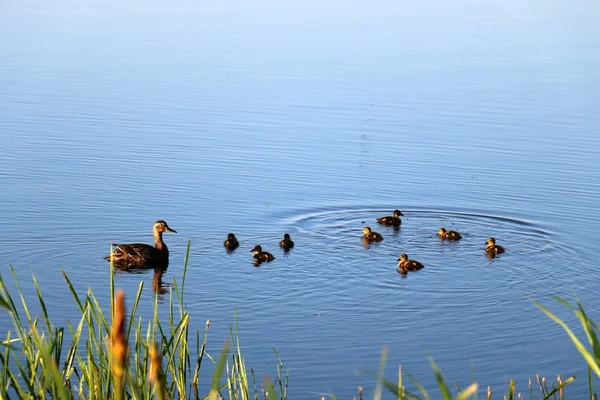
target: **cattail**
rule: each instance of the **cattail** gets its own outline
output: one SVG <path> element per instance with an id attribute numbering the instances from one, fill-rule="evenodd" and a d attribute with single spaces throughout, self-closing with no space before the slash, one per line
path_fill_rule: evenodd
<path id="1" fill-rule="evenodd" d="M 564 398 L 563 386 L 559 390 L 559 397 L 560 399 Z M 559 374 L 557 377 L 557 383 L 560 385 L 562 385 L 562 379 Z"/>
<path id="2" fill-rule="evenodd" d="M 123 382 L 126 369 L 127 348 L 127 344 L 125 336 L 125 296 L 123 290 L 118 290 L 115 297 L 114 312 L 111 330 L 111 351 L 113 360 L 112 365 L 112 371 L 117 383 L 117 390 L 121 391 L 123 386 Z"/>
<path id="3" fill-rule="evenodd" d="M 149 380 L 151 384 L 156 384 L 160 380 L 162 371 L 161 370 L 161 358 L 155 344 L 150 344 L 149 353 L 150 362 L 149 371 Z"/>
<path id="4" fill-rule="evenodd" d="M 155 389 L 158 399 L 165 399 L 164 390 L 162 377 L 161 360 L 161 356 L 154 343 L 151 343 L 149 351 L 150 364 L 149 371 L 149 379 L 150 383 L 155 385 Z"/>
<path id="5" fill-rule="evenodd" d="M 490 386 L 488 386 L 487 391 L 487 400 L 490 400 L 492 396 L 492 390 Z"/>

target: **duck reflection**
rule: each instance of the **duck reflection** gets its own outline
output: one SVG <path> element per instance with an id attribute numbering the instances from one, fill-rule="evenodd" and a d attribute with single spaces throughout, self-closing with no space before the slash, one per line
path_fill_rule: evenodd
<path id="1" fill-rule="evenodd" d="M 163 281 L 163 276 L 167 270 L 168 262 L 156 265 L 152 268 L 131 268 L 123 269 L 115 268 L 115 274 L 121 275 L 128 274 L 147 274 L 151 270 L 153 271 L 152 282 L 152 289 L 155 294 L 159 296 L 159 300 L 163 301 L 162 296 L 170 292 L 171 284 Z"/>
<path id="2" fill-rule="evenodd" d="M 171 288 L 171 284 L 162 280 L 163 275 L 166 271 L 166 268 L 155 268 L 152 280 L 152 288 L 154 293 L 160 296 L 169 293 Z"/>

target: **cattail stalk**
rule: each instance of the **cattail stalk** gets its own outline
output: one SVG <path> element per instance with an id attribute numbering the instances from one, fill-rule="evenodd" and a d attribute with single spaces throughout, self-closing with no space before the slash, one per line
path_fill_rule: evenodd
<path id="1" fill-rule="evenodd" d="M 119 289 L 115 296 L 114 312 L 111 329 L 111 351 L 112 359 L 111 368 L 115 381 L 115 394 L 117 400 L 123 399 L 124 384 L 124 380 L 126 372 L 127 348 L 127 343 L 125 335 L 125 327 L 126 323 L 125 316 L 125 296 L 123 290 Z"/>
<path id="2" fill-rule="evenodd" d="M 149 380 L 150 384 L 154 385 L 156 394 L 158 399 L 161 400 L 165 399 L 165 390 L 162 373 L 161 362 L 161 355 L 154 343 L 151 343 L 149 351 L 150 362 L 149 373 Z"/>

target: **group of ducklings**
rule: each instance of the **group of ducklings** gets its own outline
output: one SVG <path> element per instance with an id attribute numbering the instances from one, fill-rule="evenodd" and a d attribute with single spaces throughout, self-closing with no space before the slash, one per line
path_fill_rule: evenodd
<path id="1" fill-rule="evenodd" d="M 402 274 L 406 274 L 410 271 L 416 271 L 425 268 L 423 264 L 415 260 L 410 260 L 406 254 L 401 254 L 397 260 L 399 269 L 397 270 Z M 377 223 L 387 226 L 392 226 L 397 230 L 402 222 L 400 216 L 404 216 L 400 210 L 395 210 L 392 216 L 385 216 L 377 219 Z M 489 258 L 493 258 L 506 251 L 502 246 L 496 244 L 495 238 L 491 237 L 486 242 L 485 251 Z M 383 240 L 382 235 L 372 230 L 369 226 L 365 226 L 362 231 L 363 233 L 363 242 L 370 243 L 379 242 Z M 456 241 L 462 239 L 461 234 L 454 230 L 447 230 L 443 227 L 438 230 L 439 239 Z"/>
<path id="2" fill-rule="evenodd" d="M 254 264 L 257 266 L 264 262 L 269 262 L 274 260 L 276 258 L 269 252 L 263 251 L 261 245 L 256 245 L 250 250 L 253 252 Z M 226 239 L 223 244 L 225 248 L 229 251 L 233 251 L 239 247 L 239 243 L 234 233 L 229 233 Z M 291 238 L 290 234 L 285 233 L 282 240 L 279 242 L 279 246 L 286 252 L 287 252 L 294 247 L 294 243 Z"/>
<path id="3" fill-rule="evenodd" d="M 121 269 L 146 268 L 168 265 L 169 251 L 161 236 L 165 232 L 178 233 L 169 227 L 164 220 L 157 220 L 153 226 L 154 246 L 146 244 L 112 244 L 113 248 L 110 255 L 104 259 L 112 261 L 115 266 Z M 401 254 L 397 260 L 400 273 L 405 274 L 410 271 L 416 271 L 425 267 L 418 261 L 409 259 L 407 254 Z M 259 265 L 264 262 L 269 262 L 276 259 L 270 252 L 264 251 L 260 245 L 256 245 L 250 250 L 253 252 L 254 264 Z M 402 222 L 400 217 L 405 215 L 398 210 L 394 210 L 393 216 L 385 216 L 377 219 L 378 224 L 399 228 Z M 491 237 L 486 242 L 485 250 L 490 259 L 498 255 L 505 252 L 504 248 L 496 243 L 495 238 Z M 379 242 L 383 240 L 382 235 L 372 230 L 366 225 L 363 229 L 363 242 L 368 243 Z M 443 227 L 438 230 L 439 239 L 456 241 L 462 238 L 461 234 L 454 230 L 447 230 Z M 239 247 L 239 243 L 234 233 L 229 233 L 223 244 L 228 251 L 233 251 Z M 286 253 L 295 246 L 289 234 L 285 233 L 279 245 Z"/>

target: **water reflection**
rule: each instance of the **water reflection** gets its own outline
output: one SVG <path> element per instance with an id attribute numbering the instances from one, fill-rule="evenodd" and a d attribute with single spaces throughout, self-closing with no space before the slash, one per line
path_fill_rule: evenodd
<path id="1" fill-rule="evenodd" d="M 162 280 L 163 275 L 166 271 L 166 268 L 155 268 L 152 281 L 152 286 L 153 292 L 159 296 L 159 300 L 162 300 L 162 295 L 169 293 L 171 288 L 171 284 Z"/>
<path id="2" fill-rule="evenodd" d="M 162 303 L 162 295 L 166 294 L 170 292 L 171 284 L 163 281 L 163 276 L 166 272 L 168 268 L 168 261 L 160 265 L 157 265 L 152 268 L 137 268 L 119 269 L 115 264 L 115 274 L 122 275 L 128 274 L 133 275 L 140 275 L 147 274 L 151 270 L 153 271 L 152 284 L 152 290 L 155 294 L 159 295 L 159 299 Z"/>

